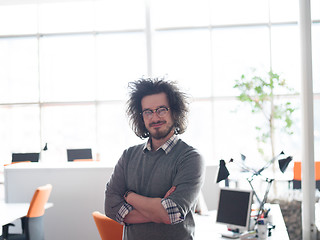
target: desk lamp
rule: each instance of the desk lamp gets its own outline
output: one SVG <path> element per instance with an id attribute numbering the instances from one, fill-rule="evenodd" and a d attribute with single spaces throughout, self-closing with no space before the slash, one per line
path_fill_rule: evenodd
<path id="1" fill-rule="evenodd" d="M 48 150 L 48 145 L 46 142 L 45 145 L 43 149 L 41 149 L 40 154 L 40 161 L 43 162 L 45 152 Z"/>
<path id="2" fill-rule="evenodd" d="M 43 149 L 43 151 L 47 151 L 48 149 L 47 143 L 45 143 L 45 145 Z"/>
<path id="3" fill-rule="evenodd" d="M 261 173 L 266 169 L 272 164 L 282 155 L 284 154 L 283 150 L 282 152 L 273 158 L 264 165 L 261 169 L 257 170 L 254 169 L 247 166 L 244 162 L 246 158 L 242 153 L 241 155 L 241 159 L 242 161 L 240 163 L 231 159 L 230 159 L 229 163 L 235 163 L 239 165 L 244 170 L 252 173 L 251 177 L 246 178 L 250 186 L 253 191 L 253 193 L 257 200 L 259 204 L 259 208 L 258 217 L 261 215 L 264 209 L 264 204 L 266 203 L 268 194 L 272 183 L 275 179 L 269 178 L 262 175 Z M 267 182 L 267 186 L 263 199 L 261 200 L 258 196 L 252 184 L 252 181 L 256 178 L 254 177 L 259 176 L 263 178 Z M 218 174 L 217 177 L 217 183 L 228 178 L 229 174 L 225 161 L 222 158 L 220 161 Z M 291 156 L 288 157 L 283 159 L 278 160 L 279 166 L 280 169 L 282 173 L 284 173 L 293 157 Z"/>
<path id="4" fill-rule="evenodd" d="M 218 183 L 223 180 L 227 179 L 230 174 L 227 168 L 226 169 L 226 164 L 224 160 L 220 160 L 219 169 L 217 177 L 217 181 L 216 182 Z"/>

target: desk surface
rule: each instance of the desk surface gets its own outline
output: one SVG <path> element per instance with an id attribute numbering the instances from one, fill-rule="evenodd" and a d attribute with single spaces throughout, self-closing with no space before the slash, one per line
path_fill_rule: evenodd
<path id="1" fill-rule="evenodd" d="M 0 226 L 13 222 L 13 221 L 22 217 L 26 216 L 27 213 L 29 208 L 30 203 L 10 203 L 0 202 Z M 53 203 L 48 203 L 45 205 L 45 209 L 49 208 L 53 206 Z M 0 236 L 2 233 L 2 227 L 0 227 Z"/>
<path id="2" fill-rule="evenodd" d="M 33 171 L 39 169 L 37 170 L 49 169 L 47 170 L 60 169 L 99 169 L 110 168 L 114 169 L 114 166 L 111 166 L 104 162 L 94 161 L 89 161 L 87 162 L 66 162 L 50 163 L 36 162 L 24 163 L 20 163 L 9 165 L 4 167 L 4 172 L 14 171 L 21 170 L 26 171 L 24 170 L 29 170 Z"/>
<path id="3" fill-rule="evenodd" d="M 220 233 L 224 232 L 227 230 L 225 225 L 219 224 L 216 223 L 216 211 L 211 211 L 206 215 L 201 215 L 195 214 L 195 222 L 196 226 L 195 233 L 195 240 L 204 240 L 208 239 L 213 240 L 230 239 L 220 237 Z M 273 223 L 276 227 L 272 231 L 272 236 L 267 239 L 270 240 L 289 240 L 288 232 L 287 231 L 283 218 L 279 205 L 275 204 L 270 205 L 271 209 L 270 214 L 273 218 Z"/>

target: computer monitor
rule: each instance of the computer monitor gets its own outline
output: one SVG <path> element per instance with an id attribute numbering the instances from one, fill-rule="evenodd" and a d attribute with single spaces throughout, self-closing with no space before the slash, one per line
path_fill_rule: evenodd
<path id="1" fill-rule="evenodd" d="M 216 222 L 227 225 L 228 229 L 235 230 L 240 232 L 244 232 L 249 230 L 250 222 L 251 208 L 252 204 L 253 192 L 252 190 L 243 190 L 228 188 L 221 188 L 220 193 L 218 206 L 217 213 Z"/>
<path id="2" fill-rule="evenodd" d="M 12 153 L 12 162 L 21 162 L 26 161 L 37 162 L 39 161 L 39 157 L 40 153 Z"/>
<path id="3" fill-rule="evenodd" d="M 90 148 L 86 148 L 84 149 L 67 149 L 67 157 L 68 161 L 72 161 L 76 159 L 92 159 L 92 150 Z"/>

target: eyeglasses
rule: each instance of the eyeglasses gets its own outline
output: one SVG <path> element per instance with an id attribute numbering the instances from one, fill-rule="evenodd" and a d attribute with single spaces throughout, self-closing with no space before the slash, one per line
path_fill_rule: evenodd
<path id="1" fill-rule="evenodd" d="M 152 110 L 153 109 L 147 109 L 143 111 L 141 112 L 143 113 L 141 113 L 143 117 L 147 119 L 151 119 L 153 115 L 153 113 L 156 113 L 158 117 L 162 117 L 166 116 L 166 115 L 170 108 L 169 108 L 162 106 L 157 108 Z"/>

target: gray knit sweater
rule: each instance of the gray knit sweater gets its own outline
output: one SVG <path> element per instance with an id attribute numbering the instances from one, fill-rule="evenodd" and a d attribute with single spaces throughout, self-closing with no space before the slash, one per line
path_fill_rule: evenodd
<path id="1" fill-rule="evenodd" d="M 105 199 L 105 211 L 106 215 L 115 220 L 118 212 L 121 207 L 125 202 L 123 196 L 127 190 L 132 190 L 141 195 L 148 197 L 158 197 L 162 198 L 172 186 L 176 186 L 176 190 L 168 197 L 176 203 L 182 216 L 185 220 L 177 224 L 166 225 L 168 224 L 151 223 L 133 224 L 125 226 L 123 239 L 126 240 L 188 240 L 194 238 L 195 225 L 193 216 L 198 197 L 204 178 L 204 162 L 196 150 L 181 140 L 177 140 L 179 141 L 167 155 L 162 149 L 155 152 L 143 151 L 144 144 L 139 145 L 126 149 L 118 162 L 110 179 L 106 186 Z"/>

